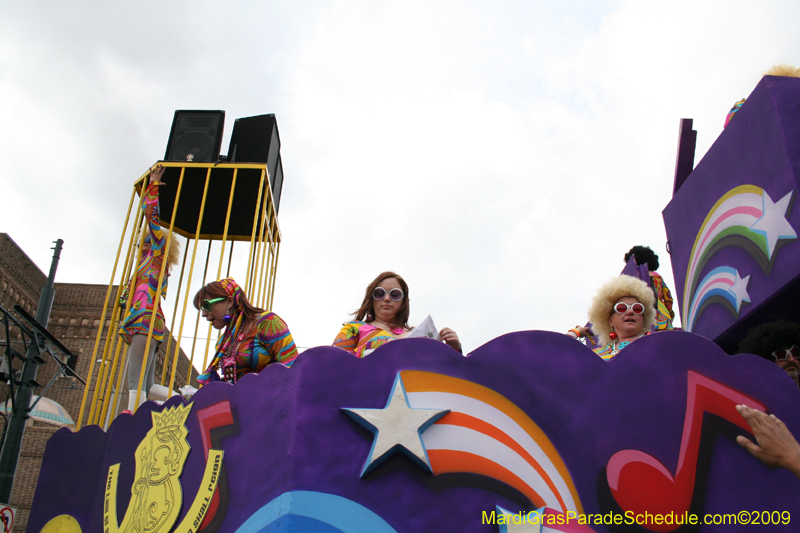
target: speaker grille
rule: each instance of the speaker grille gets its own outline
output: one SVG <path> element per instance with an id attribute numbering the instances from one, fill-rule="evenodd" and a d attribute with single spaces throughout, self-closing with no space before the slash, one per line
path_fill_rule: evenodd
<path id="1" fill-rule="evenodd" d="M 200 111 L 178 110 L 175 114 L 164 160 L 167 161 L 216 162 L 219 156 L 224 122 L 224 111 Z"/>

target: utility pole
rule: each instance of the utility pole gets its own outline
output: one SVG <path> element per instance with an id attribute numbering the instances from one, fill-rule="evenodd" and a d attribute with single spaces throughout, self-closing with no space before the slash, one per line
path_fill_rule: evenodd
<path id="1" fill-rule="evenodd" d="M 43 340 L 35 334 L 27 350 L 23 366 L 20 385 L 15 398 L 15 408 L 9 421 L 5 439 L 0 456 L 0 502 L 9 503 L 25 430 L 25 426 L 29 416 L 32 395 L 39 364 L 36 360 L 42 348 Z M 54 253 L 47 282 L 41 293 L 35 318 L 42 326 L 47 327 L 54 298 L 54 280 L 63 243 L 63 239 L 59 239 L 55 242 Z M 10 379 L 14 379 L 13 369 L 8 369 L 11 375 Z"/>

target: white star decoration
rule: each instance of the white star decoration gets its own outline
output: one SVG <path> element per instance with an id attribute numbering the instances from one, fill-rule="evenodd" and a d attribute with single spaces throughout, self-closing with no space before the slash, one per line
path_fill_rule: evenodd
<path id="1" fill-rule="evenodd" d="M 387 458 L 398 449 L 431 473 L 432 471 L 426 450 L 420 435 L 437 420 L 449 412 L 449 410 L 411 408 L 399 373 L 398 373 L 385 409 L 366 409 L 342 408 L 342 410 L 374 434 L 373 444 L 361 473 L 362 477 Z"/>
<path id="2" fill-rule="evenodd" d="M 767 242 L 767 259 L 771 260 L 778 240 L 785 239 L 794 239 L 798 237 L 795 231 L 786 219 L 785 215 L 792 197 L 793 192 L 788 193 L 776 203 L 773 203 L 768 194 L 764 191 L 762 196 L 763 208 L 762 206 L 763 214 L 749 229 L 764 236 Z"/>
<path id="3" fill-rule="evenodd" d="M 735 277 L 734 284 L 729 288 L 729 292 L 736 298 L 736 309 L 737 313 L 741 309 L 741 305 L 743 301 L 750 303 L 751 301 L 747 291 L 747 286 L 750 275 L 740 278 L 738 271 L 735 271 Z"/>

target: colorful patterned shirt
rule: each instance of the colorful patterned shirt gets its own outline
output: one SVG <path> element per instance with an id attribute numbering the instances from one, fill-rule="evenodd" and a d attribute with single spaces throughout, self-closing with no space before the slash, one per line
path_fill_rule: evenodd
<path id="1" fill-rule="evenodd" d="M 673 303 L 673 299 L 670 291 L 663 279 L 657 272 L 650 272 L 651 282 L 657 298 L 657 308 L 655 330 L 657 331 L 670 330 L 674 329 L 672 322 L 676 313 L 672 310 Z"/>
<path id="2" fill-rule="evenodd" d="M 615 357 L 621 350 L 630 344 L 630 342 L 627 341 L 619 343 L 615 347 L 614 343 L 610 343 L 602 347 L 598 347 L 593 349 L 594 352 L 604 360 L 608 361 Z"/>
<path id="3" fill-rule="evenodd" d="M 333 345 L 341 348 L 360 358 L 370 354 L 376 348 L 401 337 L 405 331 L 403 328 L 398 328 L 390 332 L 376 326 L 368 324 L 362 321 L 351 321 L 344 325 L 333 342 Z"/>
<path id="4" fill-rule="evenodd" d="M 629 345 L 632 341 L 623 341 L 615 344 L 614 342 L 609 343 L 603 347 L 592 348 L 593 351 L 604 360 L 608 361 L 614 358 L 621 350 Z M 634 340 L 650 334 L 650 331 L 634 339 Z"/>
<path id="5" fill-rule="evenodd" d="M 149 185 L 143 194 L 142 203 L 142 208 L 145 212 L 145 217 L 148 222 L 151 240 L 151 250 L 140 262 L 135 276 L 130 285 L 130 309 L 120 329 L 120 334 L 126 343 L 130 344 L 133 334 L 147 334 L 150 329 L 150 322 L 158 287 L 158 280 L 164 260 L 165 240 L 159 224 L 159 184 L 154 182 Z M 159 303 L 153 326 L 153 341 L 162 342 L 165 336 L 165 319 Z M 164 275 L 162 281 L 162 298 L 166 298 L 168 275 L 168 270 Z"/>
<path id="6" fill-rule="evenodd" d="M 298 352 L 287 324 L 277 314 L 270 312 L 265 312 L 257 318 L 255 323 L 238 343 L 234 354 L 236 365 L 236 380 L 249 373 L 259 372 L 265 367 L 273 363 L 281 363 L 290 367 L 298 356 Z M 210 381 L 217 381 L 221 379 L 215 370 L 220 359 L 226 355 L 219 352 L 225 338 L 220 338 L 217 344 L 218 351 L 206 373 L 198 377 L 199 382 L 205 384 Z M 232 334 L 236 336 L 235 330 Z"/>

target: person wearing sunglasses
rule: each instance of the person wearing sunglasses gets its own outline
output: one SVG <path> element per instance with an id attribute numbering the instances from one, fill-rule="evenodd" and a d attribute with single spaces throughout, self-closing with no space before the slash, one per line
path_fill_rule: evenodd
<path id="1" fill-rule="evenodd" d="M 288 367 L 293 364 L 298 354 L 292 335 L 286 323 L 276 314 L 253 306 L 240 286 L 231 277 L 217 281 L 211 282 L 199 290 L 194 297 L 194 305 L 215 329 L 224 330 L 216 345 L 216 352 L 208 367 L 197 379 L 200 384 L 204 385 L 212 381 L 224 381 L 234 384 L 246 374 L 259 372 L 269 364 L 280 363 Z"/>
<path id="2" fill-rule="evenodd" d="M 783 369 L 796 384 L 800 387 L 800 325 L 785 321 L 780 321 L 760 325 L 752 329 L 739 345 L 739 353 L 751 353 L 762 357 L 776 364 Z"/>
<path id="3" fill-rule="evenodd" d="M 408 286 L 403 278 L 394 272 L 388 271 L 382 273 L 368 285 L 360 308 L 353 314 L 354 320 L 344 324 L 332 344 L 360 357 L 364 357 L 379 347 L 391 341 L 406 337 L 412 328 L 408 324 L 410 311 Z M 461 353 L 462 348 L 458 335 L 452 329 L 445 327 L 439 331 L 439 339 Z"/>
<path id="4" fill-rule="evenodd" d="M 609 360 L 616 356 L 618 352 L 635 340 L 651 332 L 656 320 L 656 305 L 654 293 L 646 283 L 636 278 L 621 274 L 600 287 L 591 304 L 588 313 L 592 332 L 600 339 L 597 347 L 593 349 L 602 359 Z M 586 329 L 581 326 L 570 330 L 568 334 L 574 338 L 580 338 L 586 335 Z"/>
<path id="5" fill-rule="evenodd" d="M 148 229 L 140 245 L 141 254 L 135 275 L 125 289 L 119 304 L 123 311 L 127 311 L 119 332 L 122 339 L 129 345 L 127 378 L 129 389 L 129 400 L 128 411 L 133 412 L 136 406 L 137 391 L 146 349 L 148 334 L 152 328 L 152 337 L 146 359 L 146 367 L 141 391 L 139 395 L 139 405 L 147 400 L 147 396 L 154 382 L 155 354 L 158 346 L 164 339 L 166 332 L 164 316 L 160 304 L 156 299 L 161 275 L 161 298 L 165 298 L 167 293 L 167 283 L 170 270 L 179 260 L 179 246 L 177 241 L 173 239 L 167 251 L 167 244 L 170 239 L 170 232 L 160 227 L 159 202 L 159 186 L 163 185 L 161 178 L 164 172 L 164 167 L 158 165 L 151 171 L 149 186 L 143 191 L 141 204 Z M 156 308 L 155 317 L 151 325 L 151 318 L 154 307 Z M 167 264 L 162 277 L 161 273 L 165 259 Z"/>

